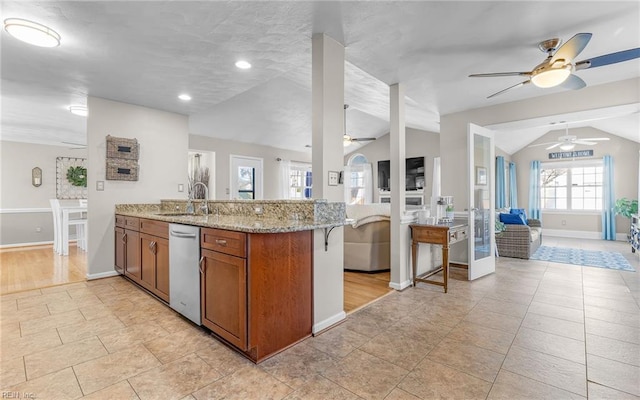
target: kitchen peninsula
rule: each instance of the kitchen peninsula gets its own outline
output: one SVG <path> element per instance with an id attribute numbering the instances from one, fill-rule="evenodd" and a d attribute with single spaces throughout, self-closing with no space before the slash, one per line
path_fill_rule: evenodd
<path id="1" fill-rule="evenodd" d="M 186 214 L 187 202 L 180 200 L 164 200 L 159 204 L 131 204 L 115 205 L 115 270 L 180 312 L 182 305 L 176 303 L 177 295 L 184 295 L 177 291 L 176 270 L 195 275 L 196 289 L 183 294 L 187 297 L 195 293 L 198 318 L 189 318 L 212 331 L 216 336 L 241 352 L 255 362 L 259 362 L 311 335 L 313 322 L 313 255 L 314 249 L 313 230 L 322 229 L 326 240 L 332 228 L 345 225 L 345 203 L 330 203 L 322 200 L 306 201 L 283 200 L 273 201 L 208 201 L 210 215 Z M 189 252 L 196 260 L 187 266 L 176 264 L 171 253 L 175 234 L 186 235 L 181 227 L 200 227 L 195 249 Z M 200 211 L 199 201 L 195 201 L 195 210 Z"/>

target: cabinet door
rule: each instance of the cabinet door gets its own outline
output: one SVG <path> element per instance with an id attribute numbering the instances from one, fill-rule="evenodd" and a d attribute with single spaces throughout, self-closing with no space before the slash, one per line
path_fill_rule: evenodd
<path id="1" fill-rule="evenodd" d="M 169 302 L 169 240 L 161 238 L 155 238 L 156 243 L 154 247 L 156 259 L 155 268 L 155 282 L 154 293 L 164 301 Z"/>
<path id="2" fill-rule="evenodd" d="M 155 275 L 156 263 L 155 244 L 156 237 L 142 233 L 140 233 L 140 238 L 141 258 L 140 263 L 141 267 L 140 270 L 139 283 L 148 290 L 153 291 L 155 284 Z"/>
<path id="3" fill-rule="evenodd" d="M 125 275 L 138 282 L 140 281 L 140 236 L 139 232 L 129 230 L 125 230 L 125 242 L 126 250 Z"/>
<path id="4" fill-rule="evenodd" d="M 114 239 L 115 249 L 115 269 L 118 274 L 124 274 L 124 270 L 126 258 L 126 248 L 124 235 L 125 231 L 122 227 L 116 227 L 114 231 L 115 233 Z"/>
<path id="5" fill-rule="evenodd" d="M 201 279 L 201 302 L 202 324 L 227 341 L 242 350 L 247 350 L 247 307 L 246 260 L 241 258 L 208 250 L 202 248 Z"/>

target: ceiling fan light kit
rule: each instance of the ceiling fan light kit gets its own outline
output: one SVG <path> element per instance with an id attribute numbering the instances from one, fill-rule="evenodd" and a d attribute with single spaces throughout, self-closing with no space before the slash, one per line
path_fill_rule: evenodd
<path id="1" fill-rule="evenodd" d="M 571 66 L 569 65 L 560 68 L 543 70 L 541 72 L 534 74 L 531 78 L 531 82 L 536 86 L 542 88 L 549 88 L 557 86 L 563 83 L 571 74 Z"/>
<path id="2" fill-rule="evenodd" d="M 354 138 L 346 133 L 347 132 L 346 127 L 346 111 L 349 107 L 349 105 L 348 104 L 344 104 L 344 118 L 343 123 L 344 121 L 343 142 L 343 146 L 346 147 L 350 145 L 350 144 L 354 142 L 365 141 L 372 141 L 377 139 L 375 137 L 365 138 Z"/>
<path id="3" fill-rule="evenodd" d="M 85 117 L 88 116 L 88 110 L 86 106 L 78 105 L 72 105 L 68 107 L 69 110 L 72 114 Z"/>
<path id="4" fill-rule="evenodd" d="M 39 23 L 19 18 L 8 18 L 4 20 L 4 27 L 7 33 L 17 39 L 35 46 L 44 47 L 56 47 L 60 45 L 61 36 L 52 29 Z"/>

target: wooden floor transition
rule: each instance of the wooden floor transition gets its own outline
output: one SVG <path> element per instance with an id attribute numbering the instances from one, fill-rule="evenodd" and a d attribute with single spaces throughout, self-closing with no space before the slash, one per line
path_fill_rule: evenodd
<path id="1" fill-rule="evenodd" d="M 0 293 L 5 294 L 48 287 L 62 284 L 85 281 L 87 272 L 87 253 L 80 250 L 74 246 L 70 246 L 68 256 L 61 256 L 53 252 L 52 245 L 4 249 L 0 250 Z M 390 279 L 390 272 L 371 273 L 344 272 L 344 308 L 347 313 L 354 311 L 392 291 L 388 286 Z"/>

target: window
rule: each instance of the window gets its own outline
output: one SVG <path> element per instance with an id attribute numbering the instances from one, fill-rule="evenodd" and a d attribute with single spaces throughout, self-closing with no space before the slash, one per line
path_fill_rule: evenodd
<path id="1" fill-rule="evenodd" d="M 556 166 L 552 164 L 543 165 L 541 172 L 541 207 L 545 210 L 601 211 L 603 194 L 603 167 L 601 162 L 582 163 L 576 166 L 569 166 L 564 163 Z"/>
<path id="2" fill-rule="evenodd" d="M 288 198 L 293 199 L 307 199 L 312 197 L 312 180 L 311 165 L 302 163 L 291 163 L 289 170 L 289 189 Z"/>
<path id="3" fill-rule="evenodd" d="M 373 185 L 371 177 L 371 165 L 363 154 L 355 154 L 348 160 L 347 167 L 345 167 L 345 202 L 348 204 L 367 204 L 372 202 L 372 195 Z"/>

